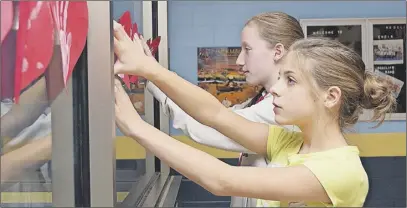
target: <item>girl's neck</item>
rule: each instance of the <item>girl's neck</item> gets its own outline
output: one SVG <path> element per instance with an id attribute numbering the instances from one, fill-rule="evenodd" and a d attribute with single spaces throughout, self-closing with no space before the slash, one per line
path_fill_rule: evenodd
<path id="1" fill-rule="evenodd" d="M 303 136 L 303 144 L 299 152 L 301 154 L 324 151 L 336 148 L 341 147 L 347 146 L 347 143 L 344 137 L 338 124 L 334 122 L 320 122 L 322 121 L 317 122 L 313 121 L 307 125 L 300 126 Z"/>
<path id="2" fill-rule="evenodd" d="M 266 80 L 268 81 L 262 84 L 262 85 L 265 89 L 267 92 L 267 93 L 271 93 L 270 92 L 271 87 L 274 85 L 275 82 L 276 84 L 277 78 L 274 79 L 270 77 L 270 78 Z"/>

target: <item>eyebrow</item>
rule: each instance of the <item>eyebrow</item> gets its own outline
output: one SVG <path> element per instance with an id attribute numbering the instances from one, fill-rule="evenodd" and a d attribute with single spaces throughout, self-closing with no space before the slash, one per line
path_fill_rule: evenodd
<path id="1" fill-rule="evenodd" d="M 291 74 L 296 74 L 292 71 L 288 70 L 289 71 L 284 71 L 284 75 Z M 279 76 L 281 74 L 279 71 Z"/>
<path id="2" fill-rule="evenodd" d="M 244 46 L 250 46 L 250 44 L 249 44 L 245 41 L 243 41 L 242 44 Z"/>

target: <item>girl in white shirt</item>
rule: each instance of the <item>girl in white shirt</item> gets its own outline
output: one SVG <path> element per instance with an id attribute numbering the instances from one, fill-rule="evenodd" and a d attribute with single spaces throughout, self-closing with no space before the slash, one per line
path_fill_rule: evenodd
<path id="1" fill-rule="evenodd" d="M 242 69 L 246 77 L 246 81 L 251 85 L 255 86 L 259 85 L 263 87 L 258 94 L 252 99 L 241 104 L 235 105 L 230 109 L 247 119 L 258 122 L 275 124 L 272 103 L 272 95 L 268 94 L 267 90 L 276 82 L 278 75 L 278 71 L 276 67 L 276 62 L 284 55 L 284 51 L 295 41 L 304 38 L 302 29 L 298 21 L 293 17 L 281 12 L 267 12 L 255 16 L 248 20 L 243 29 L 241 35 L 241 45 L 242 49 L 236 62 Z M 202 144 L 230 151 L 250 153 L 250 151 L 211 128 L 201 124 L 184 112 L 158 88 L 153 83 L 148 82 L 146 87 L 161 104 L 165 113 L 173 118 L 173 127 L 181 130 L 195 141 Z M 295 128 L 291 125 L 290 128 Z"/>
<path id="2" fill-rule="evenodd" d="M 259 85 L 263 87 L 258 94 L 252 99 L 241 104 L 234 105 L 231 110 L 249 120 L 262 123 L 275 124 L 272 101 L 273 97 L 267 91 L 277 80 L 278 74 L 278 70 L 275 63 L 284 56 L 284 51 L 291 46 L 291 44 L 297 40 L 305 37 L 298 21 L 293 17 L 287 14 L 280 12 L 267 12 L 255 16 L 248 20 L 243 29 L 241 35 L 241 45 L 242 49 L 235 64 L 240 66 L 246 77 L 246 81 L 253 86 Z M 253 153 L 231 139 L 218 132 L 217 130 L 202 124 L 194 119 L 183 111 L 158 88 L 153 83 L 148 82 L 146 87 L 161 104 L 165 114 L 173 119 L 173 128 L 182 130 L 184 134 L 188 136 L 196 142 L 205 145 L 229 151 L 242 152 L 239 161 L 239 165 L 263 167 L 268 165 L 264 157 Z M 248 206 L 252 200 L 245 198 L 232 197 L 231 206 L 236 207 Z M 285 126 L 292 130 L 298 130 L 293 126 Z"/>

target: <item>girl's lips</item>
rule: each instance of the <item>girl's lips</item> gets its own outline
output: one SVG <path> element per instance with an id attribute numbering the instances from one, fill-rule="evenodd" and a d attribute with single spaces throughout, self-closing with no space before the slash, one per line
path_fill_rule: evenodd
<path id="1" fill-rule="evenodd" d="M 282 108 L 281 107 L 273 102 L 273 105 L 278 108 Z"/>

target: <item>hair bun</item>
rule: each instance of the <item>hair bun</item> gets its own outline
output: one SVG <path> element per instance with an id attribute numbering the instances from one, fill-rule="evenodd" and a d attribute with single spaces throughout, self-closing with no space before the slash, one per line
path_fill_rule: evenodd
<path id="1" fill-rule="evenodd" d="M 361 106 L 365 109 L 373 109 L 374 114 L 371 120 L 374 121 L 379 120 L 380 124 L 384 121 L 386 113 L 389 113 L 394 111 L 396 104 L 396 99 L 392 91 L 393 83 L 388 79 L 380 77 L 372 73 L 373 72 L 365 71 L 364 88 L 364 94 L 361 101 Z"/>

